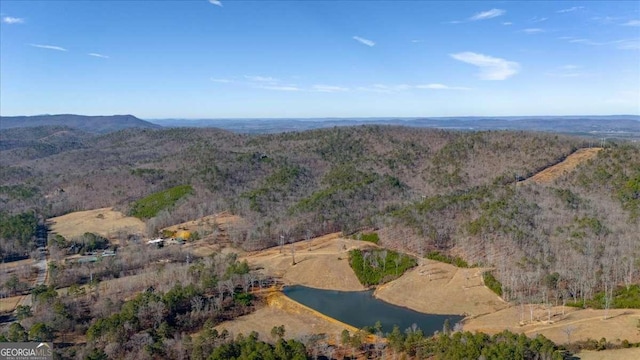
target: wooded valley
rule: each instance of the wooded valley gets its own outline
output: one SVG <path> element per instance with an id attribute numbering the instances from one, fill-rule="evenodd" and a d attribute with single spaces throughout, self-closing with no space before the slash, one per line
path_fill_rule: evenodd
<path id="1" fill-rule="evenodd" d="M 421 257 L 448 259 L 460 266 L 480 266 L 494 269 L 486 275 L 495 282 L 489 287 L 514 304 L 534 303 L 615 308 L 638 291 L 640 256 L 640 148 L 632 142 L 610 142 L 592 159 L 547 184 L 522 181 L 591 143 L 587 139 L 544 133 L 499 131 L 460 132 L 387 126 L 358 126 L 264 135 L 238 134 L 215 129 L 132 129 L 101 135 L 93 135 L 66 127 L 45 127 L 2 130 L 0 142 L 0 200 L 3 209 L 0 213 L 0 254 L 4 259 L 25 256 L 36 249 L 30 241 L 38 221 L 71 212 L 110 206 L 146 221 L 146 237 L 158 236 L 161 228 L 227 210 L 244 220 L 228 226 L 229 241 L 248 251 L 279 245 L 281 240 L 296 241 L 338 231 L 347 236 L 362 232 L 376 233 L 381 246 Z M 166 325 L 175 331 L 203 326 L 185 321 L 205 321 L 189 311 L 177 300 L 167 300 L 169 292 L 206 292 L 205 272 L 215 273 L 216 279 L 234 281 L 228 287 L 243 286 L 241 280 L 229 274 L 248 275 L 248 270 L 225 271 L 236 259 L 224 260 L 225 267 L 207 270 L 221 258 L 190 274 L 194 288 L 164 289 L 144 293 L 136 299 L 150 308 L 147 320 L 155 332 L 167 331 L 152 312 L 176 314 Z M 353 252 L 354 258 L 370 285 L 381 281 L 364 273 L 367 266 L 384 266 L 387 276 L 395 275 L 392 251 L 381 253 Z M 202 295 L 202 301 L 219 315 L 246 310 L 233 299 L 233 289 L 222 288 L 219 300 Z M 129 336 L 138 330 L 120 334 L 114 330 L 132 314 L 122 314 L 87 329 L 96 338 Z M 186 255 L 165 253 L 152 260 L 140 252 L 114 268 L 101 269 L 115 278 L 145 262 Z M 87 280 L 80 267 L 55 279 L 63 287 Z M 259 280 L 247 276 L 244 286 L 257 286 Z M 55 304 L 55 294 L 38 302 Z M 124 242 L 131 234 L 121 234 Z"/>

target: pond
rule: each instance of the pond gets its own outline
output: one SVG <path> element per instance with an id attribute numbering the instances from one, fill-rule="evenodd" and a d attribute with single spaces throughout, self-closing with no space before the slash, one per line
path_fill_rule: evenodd
<path id="1" fill-rule="evenodd" d="M 340 321 L 358 328 L 374 325 L 376 321 L 380 321 L 385 333 L 392 331 L 394 325 L 399 325 L 401 332 L 415 324 L 426 334 L 432 334 L 436 331 L 442 331 L 445 320 L 448 319 L 452 327 L 464 318 L 460 315 L 439 315 L 422 313 L 388 303 L 373 297 L 373 291 L 361 291 L 351 292 L 317 289 L 297 285 L 284 288 L 283 292 L 286 296 L 317 311 Z"/>

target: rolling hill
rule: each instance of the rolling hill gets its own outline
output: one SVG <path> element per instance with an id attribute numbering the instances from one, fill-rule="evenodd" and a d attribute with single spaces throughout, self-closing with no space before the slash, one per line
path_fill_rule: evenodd
<path id="1" fill-rule="evenodd" d="M 163 202 L 145 222 L 150 236 L 164 227 L 226 210 L 246 220 L 227 229 L 230 242 L 249 250 L 276 245 L 281 235 L 293 240 L 340 231 L 348 235 L 364 230 L 379 232 L 381 246 L 422 255 L 435 251 L 464 258 L 468 263 L 493 267 L 496 278 L 503 283 L 502 294 L 506 300 L 531 301 L 542 297 L 578 301 L 589 299 L 617 279 L 632 284 L 638 277 L 636 262 L 640 257 L 637 233 L 640 216 L 640 147 L 630 142 L 611 142 L 594 156 L 546 183 L 527 182 L 516 187 L 516 179 L 528 178 L 543 169 L 560 162 L 579 149 L 589 147 L 593 140 L 550 133 L 515 131 L 451 131 L 393 126 L 365 125 L 273 134 L 247 135 L 209 128 L 131 129 L 99 135 L 83 134 L 57 128 L 40 128 L 23 144 L 12 144 L 21 128 L 0 131 L 0 187 L 4 208 L 12 214 L 34 210 L 49 217 L 74 211 L 110 207 L 129 214 L 140 199 L 160 197 L 165 190 L 187 185 L 194 190 L 177 200 Z M 57 145 L 50 152 L 37 150 L 49 142 Z M 78 142 L 55 142 L 73 136 Z"/>
<path id="2" fill-rule="evenodd" d="M 87 132 L 100 134 L 117 131 L 129 128 L 143 128 L 156 129 L 162 126 L 150 123 L 146 121 L 139 119 L 132 115 L 91 116 L 64 114 L 59 115 L 16 116 L 12 117 L 4 116 L 0 118 L 0 130 L 15 128 L 27 128 L 43 126 L 64 126 L 80 130 Z"/>

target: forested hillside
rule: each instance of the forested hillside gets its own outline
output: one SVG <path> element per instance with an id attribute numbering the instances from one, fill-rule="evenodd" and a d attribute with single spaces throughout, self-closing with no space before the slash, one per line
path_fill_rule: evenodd
<path id="1" fill-rule="evenodd" d="M 43 126 L 24 143 L 15 140 L 23 129 L 2 130 L 0 149 L 0 199 L 8 213 L 17 214 L 33 209 L 45 216 L 114 205 L 131 215 L 139 215 L 141 200 L 172 188 L 191 190 L 144 215 L 151 237 L 158 228 L 222 211 L 232 211 L 247 220 L 229 230 L 230 239 L 247 250 L 275 245 L 282 234 L 294 240 L 339 230 L 349 234 L 362 229 L 378 229 L 382 245 L 422 255 L 434 250 L 463 257 L 468 263 L 493 266 L 506 298 L 538 301 L 583 300 L 616 284 L 630 284 L 637 280 L 640 197 L 640 152 L 637 146 L 613 143 L 588 162 L 546 186 L 532 184 L 516 185 L 516 181 L 558 162 L 580 147 L 588 146 L 587 140 L 544 133 L 492 131 L 484 132 L 462 132 L 382 126 L 361 126 L 264 135 L 244 135 L 213 129 L 128 130 L 97 136 Z"/>

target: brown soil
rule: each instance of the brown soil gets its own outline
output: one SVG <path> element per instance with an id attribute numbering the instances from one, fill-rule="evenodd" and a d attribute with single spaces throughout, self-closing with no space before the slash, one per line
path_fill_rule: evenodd
<path id="1" fill-rule="evenodd" d="M 570 155 L 563 161 L 557 164 L 543 170 L 522 182 L 523 184 L 531 182 L 542 184 L 547 184 L 552 182 L 559 177 L 574 170 L 578 165 L 596 156 L 597 154 L 603 148 L 583 148 L 585 149 L 580 149 Z"/>
<path id="2" fill-rule="evenodd" d="M 298 284 L 316 288 L 349 291 L 356 291 L 365 289 L 360 283 L 348 262 L 348 253 L 350 249 L 376 246 L 371 243 L 343 238 L 339 238 L 339 232 L 310 240 L 295 243 L 295 265 L 292 264 L 291 244 L 285 245 L 282 250 L 277 247 L 249 254 L 244 257 L 252 267 L 257 267 L 264 273 L 282 279 L 285 284 Z"/>
<path id="3" fill-rule="evenodd" d="M 374 296 L 387 302 L 425 313 L 438 314 L 453 314 L 477 316 L 477 315 L 495 312 L 508 306 L 501 298 L 483 285 L 481 275 L 484 269 L 478 268 L 464 269 L 448 264 L 421 258 L 421 263 L 415 268 L 409 271 L 396 280 L 381 286 L 375 291 Z"/>
<path id="4" fill-rule="evenodd" d="M 81 236 L 86 232 L 94 233 L 109 238 L 113 237 L 117 232 L 122 231 L 128 234 L 144 234 L 146 231 L 145 224 L 140 219 L 126 216 L 120 212 L 112 210 L 112 208 L 101 208 L 92 210 L 76 212 L 49 219 L 52 232 L 56 233 L 68 239 Z"/>
<path id="5" fill-rule="evenodd" d="M 529 305 L 524 306 L 514 306 L 494 313 L 465 320 L 464 329 L 470 331 L 480 331 L 488 333 L 496 333 L 506 329 L 515 332 L 524 333 L 531 336 L 541 334 L 557 343 L 566 343 L 569 339 L 566 331 L 571 331 L 571 341 L 591 339 L 599 340 L 603 337 L 613 342 L 620 341 L 626 339 L 632 342 L 640 342 L 640 334 L 636 326 L 640 317 L 640 310 L 622 309 L 609 310 L 608 318 L 604 320 L 605 311 L 589 309 L 582 310 L 566 307 L 562 316 L 563 306 L 551 307 L 551 321 L 549 321 L 549 309 L 539 305 L 533 305 L 533 322 L 531 322 L 531 314 Z"/>

